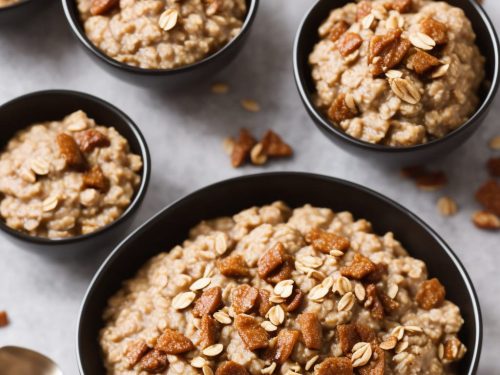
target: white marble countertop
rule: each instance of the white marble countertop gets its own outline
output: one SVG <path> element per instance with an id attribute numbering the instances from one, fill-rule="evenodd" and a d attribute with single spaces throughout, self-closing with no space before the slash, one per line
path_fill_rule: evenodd
<path id="1" fill-rule="evenodd" d="M 460 257 L 471 276 L 480 298 L 485 330 L 482 358 L 479 373 L 483 375 L 499 374 L 498 355 L 500 344 L 500 317 L 498 310 L 500 287 L 498 276 L 500 265 L 500 234 L 477 231 L 470 222 L 470 214 L 478 207 L 471 196 L 479 184 L 486 179 L 485 160 L 493 154 L 486 146 L 488 138 L 499 133 L 500 96 L 495 102 L 486 123 L 459 152 L 436 164 L 447 171 L 451 182 L 444 191 L 438 193 L 420 192 L 411 183 L 400 178 L 398 172 L 360 160 L 334 147 L 313 125 L 302 106 L 293 81 L 291 57 L 293 41 L 299 22 L 314 0 L 262 0 L 254 28 L 247 45 L 240 57 L 214 80 L 231 84 L 231 93 L 222 97 L 211 94 L 209 83 L 173 95 L 146 91 L 119 81 L 100 69 L 83 51 L 69 30 L 58 2 L 23 24 L 0 32 L 0 103 L 35 90 L 55 88 L 75 89 L 96 95 L 124 109 L 141 128 L 149 144 L 153 163 L 153 172 L 148 194 L 134 225 L 142 223 L 161 207 L 200 187 L 229 177 L 268 170 L 288 170 L 309 171 L 344 178 L 374 189 L 402 203 L 434 227 Z M 7 309 L 11 318 L 11 325 L 0 330 L 0 346 L 8 344 L 26 346 L 45 353 L 59 363 L 66 374 L 78 374 L 75 353 L 75 335 L 78 310 L 84 293 L 93 274 L 109 250 L 105 249 L 85 257 L 54 260 L 26 251 L 11 244 L 2 232 L 0 239 L 0 310 Z M 271 127 L 280 133 L 297 150 L 293 160 L 272 163 L 264 168 L 249 167 L 237 170 L 231 168 L 221 148 L 221 140 L 229 134 L 237 132 L 240 127 L 248 127 L 259 133 Z M 452 218 L 442 218 L 437 212 L 436 201 L 441 194 L 450 194 L 460 203 L 460 213 Z M 239 100 L 246 97 L 260 101 L 261 113 L 252 114 L 240 109 Z M 485 7 L 498 26 L 500 19 L 500 3 L 494 0 L 486 0 Z"/>

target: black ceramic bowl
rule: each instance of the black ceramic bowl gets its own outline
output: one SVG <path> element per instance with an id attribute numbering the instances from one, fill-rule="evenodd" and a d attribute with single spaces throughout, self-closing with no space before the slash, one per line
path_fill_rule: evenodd
<path id="1" fill-rule="evenodd" d="M 118 132 L 128 140 L 131 151 L 141 156 L 143 161 L 143 168 L 141 172 L 141 182 L 130 204 L 120 217 L 112 223 L 92 233 L 64 239 L 50 239 L 30 236 L 7 226 L 4 221 L 0 218 L 0 229 L 7 234 L 7 238 L 13 240 L 28 250 L 38 251 L 42 254 L 72 254 L 94 250 L 117 243 L 117 239 L 121 239 L 131 223 L 132 218 L 141 204 L 146 193 L 150 177 L 151 165 L 149 151 L 145 141 L 139 129 L 130 118 L 116 107 L 96 97 L 79 92 L 62 90 L 51 90 L 35 92 L 19 97 L 0 106 L 0 121 L 2 128 L 0 135 L 0 149 L 3 149 L 16 132 L 34 123 L 42 121 L 59 120 L 77 110 L 83 110 L 99 124 L 115 127 Z"/>
<path id="2" fill-rule="evenodd" d="M 240 33 L 231 41 L 219 50 L 200 61 L 186 66 L 172 69 L 146 69 L 135 67 L 116 61 L 97 48 L 86 36 L 77 7 L 76 0 L 62 0 L 66 17 L 73 32 L 89 54 L 106 70 L 115 76 L 136 85 L 165 90 L 177 89 L 194 85 L 212 78 L 214 74 L 225 67 L 237 56 L 248 36 L 256 14 L 259 0 L 246 0 L 247 12 L 245 20 Z"/>
<path id="3" fill-rule="evenodd" d="M 315 107 L 312 98 L 316 91 L 311 76 L 311 72 L 308 62 L 308 56 L 319 39 L 317 28 L 328 16 L 331 10 L 341 7 L 352 1 L 348 0 L 318 0 L 306 15 L 301 24 L 296 36 L 293 55 L 294 74 L 299 93 L 308 113 L 318 128 L 331 140 L 338 146 L 355 155 L 370 160 L 397 165 L 411 165 L 433 160 L 437 158 L 448 154 L 468 139 L 478 128 L 483 122 L 490 108 L 499 84 L 499 48 L 497 35 L 492 23 L 480 5 L 474 0 L 446 0 L 452 5 L 463 9 L 470 20 L 477 37 L 476 41 L 482 53 L 486 58 L 486 77 L 480 91 L 481 105 L 465 124 L 442 138 L 431 141 L 427 143 L 410 147 L 392 147 L 365 142 L 350 136 L 332 124 L 324 114 Z"/>
<path id="4" fill-rule="evenodd" d="M 16 25 L 20 22 L 28 22 L 29 19 L 34 16 L 37 11 L 39 11 L 42 6 L 47 3 L 47 0 L 21 0 L 14 4 L 4 7 L 0 7 L 0 27 L 5 25 L 6 26 Z"/>
<path id="5" fill-rule="evenodd" d="M 161 211 L 122 242 L 111 254 L 98 271 L 87 292 L 81 308 L 78 327 L 77 348 L 80 373 L 94 375 L 105 374 L 98 344 L 99 331 L 103 326 L 102 314 L 108 299 L 121 287 L 121 283 L 135 274 L 140 266 L 152 257 L 181 243 L 187 238 L 189 229 L 202 220 L 236 213 L 251 206 L 267 204 L 281 199 L 294 208 L 308 203 L 331 208 L 335 211 L 350 210 L 357 218 L 365 218 L 372 222 L 376 233 L 393 232 L 404 245 L 411 255 L 426 262 L 431 276 L 437 276 L 447 289 L 447 297 L 459 306 L 465 320 L 460 337 L 468 348 L 466 356 L 460 363 L 459 374 L 474 374 L 479 361 L 482 338 L 482 325 L 479 303 L 469 277 L 455 254 L 431 228 L 410 212 L 396 203 L 373 191 L 352 183 L 333 178 L 304 173 L 282 172 L 240 177 L 214 184 L 187 196 Z"/>

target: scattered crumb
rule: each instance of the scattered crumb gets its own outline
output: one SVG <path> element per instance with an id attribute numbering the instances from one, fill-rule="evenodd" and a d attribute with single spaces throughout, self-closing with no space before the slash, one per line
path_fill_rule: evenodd
<path id="1" fill-rule="evenodd" d="M 242 107 L 246 110 L 250 112 L 259 112 L 261 109 L 259 103 L 254 100 L 250 99 L 244 99 L 240 101 Z"/>
<path id="2" fill-rule="evenodd" d="M 486 211 L 478 211 L 473 214 L 472 219 L 473 222 L 478 228 L 483 229 L 492 230 L 496 230 L 500 229 L 500 218 L 496 215 L 490 212 Z"/>
<path id="3" fill-rule="evenodd" d="M 451 216 L 455 215 L 458 211 L 458 206 L 456 202 L 451 198 L 446 196 L 444 196 L 438 199 L 437 205 L 439 212 L 444 216 Z"/>
<path id="4" fill-rule="evenodd" d="M 447 184 L 447 178 L 446 174 L 442 171 L 428 171 L 425 167 L 421 166 L 412 166 L 401 169 L 401 176 L 412 179 L 416 184 L 416 186 L 422 190 L 429 191 L 435 191 L 440 189 Z"/>
<path id="5" fill-rule="evenodd" d="M 500 135 L 496 136 L 494 136 L 489 142 L 489 147 L 494 150 L 500 150 Z"/>
<path id="6" fill-rule="evenodd" d="M 6 311 L 0 311 L 0 327 L 4 327 L 8 325 L 9 323 L 8 315 Z"/>
<path id="7" fill-rule="evenodd" d="M 487 163 L 487 167 L 489 174 L 493 177 L 500 177 L 500 157 L 495 157 L 497 158 L 490 158 Z"/>
<path id="8" fill-rule="evenodd" d="M 225 94 L 229 92 L 229 85 L 224 83 L 214 83 L 213 85 L 212 83 L 211 89 L 212 93 L 217 94 Z"/>

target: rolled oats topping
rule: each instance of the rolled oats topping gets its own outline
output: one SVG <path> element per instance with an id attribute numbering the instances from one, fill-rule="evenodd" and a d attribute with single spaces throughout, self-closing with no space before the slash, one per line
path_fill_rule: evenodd
<path id="1" fill-rule="evenodd" d="M 334 126 L 351 136 L 367 142 L 396 147 L 406 147 L 424 143 L 443 137 L 466 122 L 479 105 L 478 91 L 485 75 L 484 68 L 485 60 L 475 42 L 476 37 L 469 20 L 462 10 L 445 2 L 430 0 L 375 0 L 354 2 L 333 10 L 318 28 L 320 40 L 314 47 L 308 59 L 316 89 L 313 100 L 318 109 L 324 113 Z"/>
<path id="2" fill-rule="evenodd" d="M 53 239 L 70 237 L 94 232 L 116 220 L 129 205 L 140 183 L 142 164 L 140 156 L 131 153 L 126 139 L 117 132 L 114 128 L 98 125 L 82 111 L 77 111 L 60 120 L 34 124 L 14 135 L 0 156 L 0 192 L 2 196 L 0 204 L 0 215 L 9 227 L 33 236 Z"/>
<path id="3" fill-rule="evenodd" d="M 273 375 L 314 375 L 452 374 L 452 364 L 462 358 L 466 349 L 457 337 L 463 321 L 457 306 L 446 300 L 444 287 L 434 278 L 428 280 L 425 264 L 409 256 L 400 243 L 375 234 L 366 220 L 357 220 L 348 212 L 335 213 L 329 209 L 306 206 L 291 210 L 280 201 L 267 206 L 251 208 L 233 216 L 205 221 L 191 230 L 189 237 L 183 244 L 154 257 L 111 299 L 104 313 L 105 324 L 99 339 L 109 374 L 178 373 L 213 375 Z M 212 240 L 223 235 L 230 245 L 222 254 L 216 251 Z M 302 267 L 320 273 L 323 277 L 312 277 Z M 342 252 L 341 256 L 331 256 L 332 249 Z"/>

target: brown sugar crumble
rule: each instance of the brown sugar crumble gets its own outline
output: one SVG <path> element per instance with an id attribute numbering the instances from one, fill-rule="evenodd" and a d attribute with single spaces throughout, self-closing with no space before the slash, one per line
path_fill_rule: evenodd
<path id="1" fill-rule="evenodd" d="M 8 325 L 9 324 L 9 320 L 8 315 L 6 311 L 0 311 L 0 327 L 4 327 Z"/>

